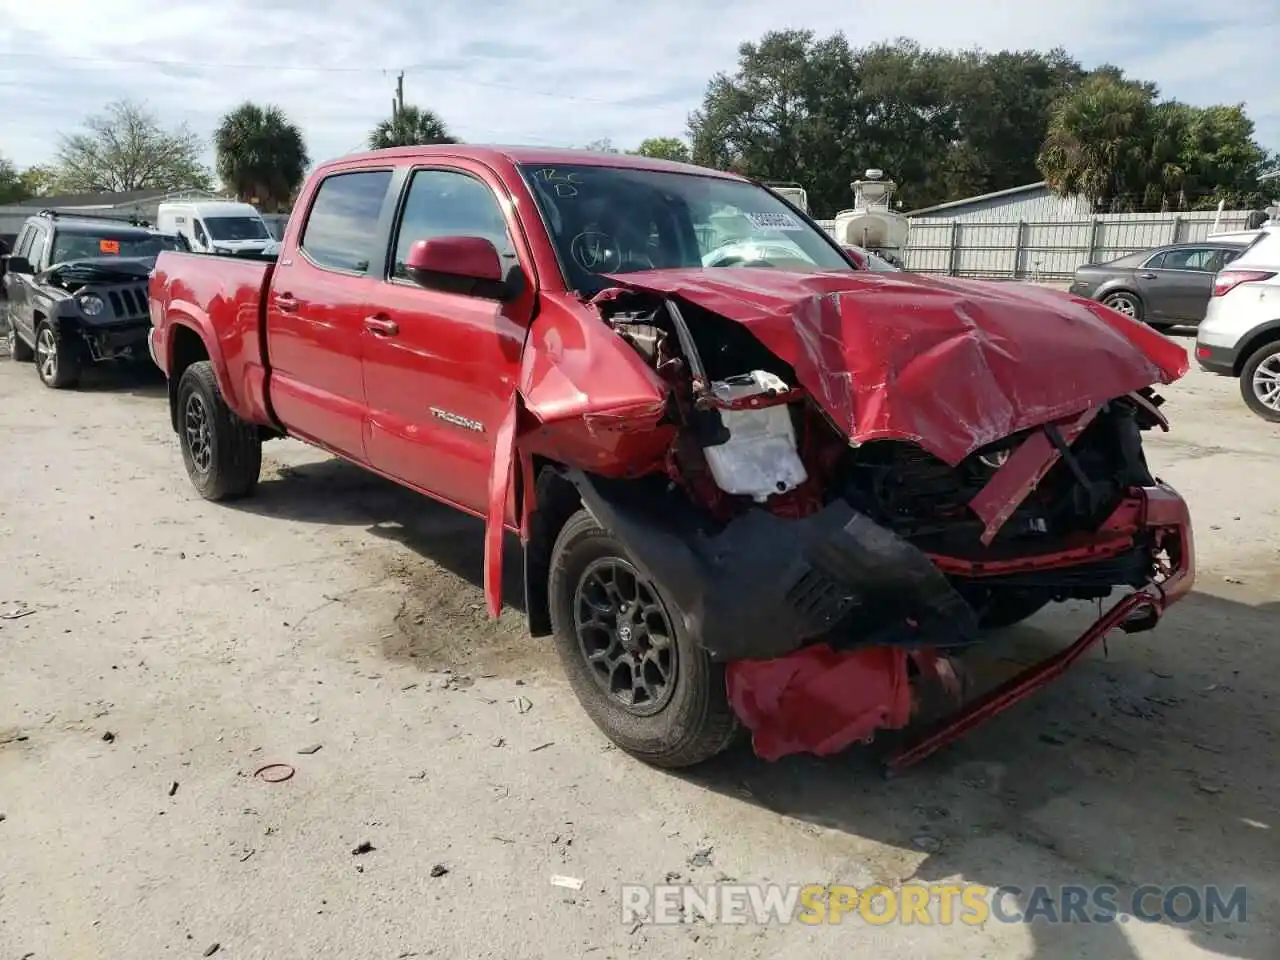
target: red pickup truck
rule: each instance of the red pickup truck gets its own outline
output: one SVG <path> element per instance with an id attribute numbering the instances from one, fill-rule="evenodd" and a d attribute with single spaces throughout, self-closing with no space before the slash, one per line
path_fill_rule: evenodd
<path id="1" fill-rule="evenodd" d="M 304 186 L 274 262 L 162 252 L 151 280 L 152 356 L 169 378 L 172 422 L 192 484 L 212 501 L 250 494 L 259 476 L 263 440 L 291 435 L 487 521 L 484 588 L 491 612 L 499 611 L 504 532 L 521 535 L 530 633 L 552 636 L 574 691 L 593 720 L 621 747 L 656 765 L 690 765 L 716 754 L 745 726 L 760 756 L 831 752 L 917 719 L 927 690 L 959 690 L 965 650 L 1053 601 L 1123 596 L 1074 644 L 969 704 L 892 755 L 890 767 L 910 764 L 1039 687 L 1112 629 L 1146 630 L 1193 584 L 1194 554 L 1186 505 L 1148 471 L 1141 433 L 1168 426 L 1153 388 L 1185 374 L 1188 357 L 1175 343 L 1099 304 L 1038 287 L 864 271 L 801 210 L 763 186 L 726 173 L 632 156 L 450 145 L 379 151 L 323 164 Z"/>

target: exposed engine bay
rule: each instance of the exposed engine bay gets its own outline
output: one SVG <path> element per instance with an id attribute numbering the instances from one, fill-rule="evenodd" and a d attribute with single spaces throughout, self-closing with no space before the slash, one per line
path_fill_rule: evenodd
<path id="1" fill-rule="evenodd" d="M 531 426 L 520 430 L 514 411 L 504 425 L 522 458 L 548 457 L 596 522 L 624 545 L 629 561 L 662 590 L 691 638 L 724 668 L 729 702 L 762 756 L 835 752 L 880 730 L 905 727 L 931 687 L 959 694 L 964 652 L 993 629 L 1018 623 L 1052 601 L 1122 596 L 1074 644 L 969 703 L 936 731 L 889 763 L 910 764 L 1047 683 L 1112 630 L 1147 631 L 1194 583 L 1194 549 L 1186 503 L 1150 472 L 1141 448 L 1143 431 L 1168 428 L 1154 387 L 1186 373 L 1186 352 L 1166 338 L 1097 304 L 1037 288 L 889 273 L 824 274 L 745 267 L 709 271 L 678 269 L 622 274 L 588 302 L 594 315 L 536 322 L 525 350 L 519 400 Z M 485 589 L 495 607 L 503 498 L 491 496 Z M 511 461 L 498 458 L 492 490 L 503 492 Z"/>
<path id="2" fill-rule="evenodd" d="M 696 526 L 707 543 L 719 542 L 741 558 L 746 549 L 732 534 L 770 521 L 747 518 L 753 507 L 796 527 L 779 526 L 778 542 L 807 543 L 840 518 L 839 529 L 860 529 L 865 547 L 875 540 L 880 560 L 912 558 L 910 583 L 897 582 L 872 553 L 861 558 L 868 589 L 861 592 L 809 571 L 805 602 L 826 608 L 811 624 L 844 644 L 893 642 L 953 646 L 972 642 L 990 610 L 997 626 L 1009 604 L 1032 609 L 1053 600 L 1104 598 L 1118 585 L 1142 586 L 1154 575 L 1149 544 L 1133 539 L 1088 562 L 1020 568 L 1019 559 L 1069 550 L 1075 538 L 1095 536 L 1132 488 L 1154 484 L 1142 453 L 1141 432 L 1161 424 L 1160 399 L 1149 390 L 1105 402 L 1069 448 L 1051 423 L 1051 442 L 1062 443 L 1055 462 L 984 543 L 985 522 L 969 506 L 1034 430 L 1025 430 L 979 449 L 953 467 L 914 443 L 887 439 L 858 444 L 846 441 L 798 382 L 795 373 L 742 326 L 695 305 L 644 293 L 619 295 L 601 305 L 603 318 L 672 388 L 671 420 L 680 425 L 664 478 L 675 484 L 661 496 L 663 516 L 682 515 L 683 530 Z M 707 649 L 732 657 L 746 651 L 716 648 L 713 630 Z M 812 633 L 783 641 L 783 646 L 812 638 Z M 778 624 L 778 639 L 793 633 Z M 801 522 L 825 513 L 822 523 Z"/>
<path id="3" fill-rule="evenodd" d="M 62 318 L 80 336 L 89 358 L 96 362 L 119 359 L 143 359 L 146 355 L 144 334 L 150 322 L 147 282 L 155 258 L 104 257 L 69 261 L 53 265 L 40 279 L 53 296 L 62 295 L 76 309 L 65 311 Z"/>

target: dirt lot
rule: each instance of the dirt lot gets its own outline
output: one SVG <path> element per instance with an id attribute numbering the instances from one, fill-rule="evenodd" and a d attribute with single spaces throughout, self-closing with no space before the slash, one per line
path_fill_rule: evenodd
<path id="1" fill-rule="evenodd" d="M 273 443 L 259 497 L 234 508 L 199 501 L 184 477 L 158 380 L 104 374 L 72 394 L 44 390 L 30 367 L 0 359 L 0 613 L 34 612 L 0 622 L 0 959 L 73 960 L 215 956 L 232 958 L 581 957 L 843 958 L 868 955 L 945 958 L 1273 958 L 1280 955 L 1280 771 L 1274 762 L 1280 725 L 1280 491 L 1280 431 L 1247 413 L 1232 382 L 1194 373 L 1167 393 L 1175 431 L 1149 444 L 1158 472 L 1189 498 L 1198 527 L 1199 589 L 1150 634 L 1114 638 L 1056 686 L 901 778 L 885 782 L 868 751 L 768 765 L 741 751 L 686 777 L 650 770 L 607 746 L 574 703 L 544 643 L 525 639 L 518 608 L 490 624 L 481 609 L 479 524 L 291 443 Z M 619 886 L 679 876 L 694 881 L 888 883 L 961 879 L 988 884 L 1247 885 L 1247 924 L 1126 924 L 840 927 L 622 924 Z M 1047 611 L 1003 641 L 1004 669 L 1065 643 L 1089 621 L 1090 608 Z M 274 786 L 252 776 L 268 762 L 292 763 L 297 775 Z M 580 892 L 551 885 L 553 874 L 584 879 Z"/>

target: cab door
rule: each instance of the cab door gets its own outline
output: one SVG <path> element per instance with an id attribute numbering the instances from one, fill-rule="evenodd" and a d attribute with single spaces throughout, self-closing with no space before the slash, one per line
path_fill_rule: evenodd
<path id="1" fill-rule="evenodd" d="M 279 420 L 294 434 L 359 462 L 366 459 L 363 436 L 365 397 L 362 365 L 366 318 L 372 309 L 386 245 L 385 227 L 394 211 L 390 189 L 392 168 L 337 170 L 323 178 L 310 196 L 300 199 L 299 210 L 306 210 L 306 219 L 277 263 L 265 304 L 268 355 L 272 366 L 272 405 Z"/>
<path id="2" fill-rule="evenodd" d="M 510 216 L 511 201 L 500 181 L 483 165 L 454 160 L 410 170 L 392 230 L 387 267 L 370 302 L 363 349 L 367 413 L 365 443 L 371 465 L 381 472 L 473 513 L 485 512 L 496 433 L 518 384 L 522 348 L 536 293 L 531 258 Z M 414 242 L 445 236 L 483 237 L 492 241 L 508 271 L 520 265 L 530 279 L 519 299 L 506 303 L 469 294 L 422 288 L 408 277 L 403 264 Z"/>

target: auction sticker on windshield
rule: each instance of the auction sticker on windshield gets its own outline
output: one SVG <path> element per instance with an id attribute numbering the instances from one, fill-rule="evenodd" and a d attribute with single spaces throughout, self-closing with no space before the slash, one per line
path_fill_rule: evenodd
<path id="1" fill-rule="evenodd" d="M 757 229 L 766 230 L 795 231 L 804 231 L 804 226 L 789 213 L 773 213 L 749 212 L 744 215 Z"/>
<path id="2" fill-rule="evenodd" d="M 120 245 L 118 240 L 104 239 L 99 241 L 99 249 L 102 254 L 113 254 L 118 255 L 120 251 Z"/>

